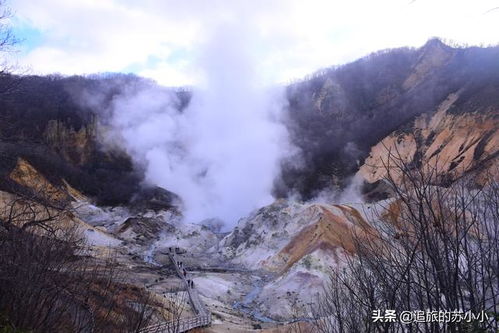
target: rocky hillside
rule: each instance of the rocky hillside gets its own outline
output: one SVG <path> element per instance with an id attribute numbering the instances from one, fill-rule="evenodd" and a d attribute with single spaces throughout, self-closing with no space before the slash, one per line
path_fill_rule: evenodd
<path id="1" fill-rule="evenodd" d="M 372 148 L 369 155 L 358 172 L 367 182 L 372 184 L 384 179 L 387 175 L 387 168 L 390 158 L 395 158 L 409 166 L 430 172 L 434 171 L 434 180 L 436 184 L 447 185 L 467 174 L 471 173 L 477 183 L 483 185 L 486 179 L 498 179 L 499 173 L 497 162 L 499 151 L 499 104 L 491 104 L 483 107 L 483 100 L 497 98 L 497 90 L 490 88 L 477 95 L 466 96 L 462 91 L 450 94 L 447 98 L 437 109 L 435 113 L 426 113 L 418 117 L 405 128 L 391 133 Z M 393 177 L 401 177 L 396 172 Z M 392 168 L 395 168 L 392 161 Z"/>
<path id="2" fill-rule="evenodd" d="M 287 197 L 298 192 L 304 200 L 312 198 L 325 188 L 340 189 L 344 187 L 369 155 L 371 148 L 389 135 L 409 146 L 411 139 L 424 150 L 414 153 L 416 164 L 423 164 L 444 143 L 449 165 L 459 169 L 471 158 L 467 154 L 475 150 L 480 159 L 493 158 L 494 128 L 498 126 L 495 119 L 499 103 L 497 92 L 499 88 L 499 48 L 458 48 L 449 46 L 434 38 L 419 49 L 403 48 L 378 52 L 346 65 L 327 69 L 287 87 L 289 116 L 286 122 L 293 144 L 300 149 L 300 154 L 282 162 L 282 177 L 275 182 L 274 192 L 277 197 Z M 113 205 L 128 202 L 139 189 L 143 174 L 120 149 L 103 147 L 99 135 L 105 132 L 108 107 L 116 96 L 141 84 L 155 84 L 131 75 L 100 75 L 83 77 L 48 77 L 28 76 L 17 78 L 17 87 L 0 100 L 0 152 L 3 157 L 0 167 L 1 189 L 11 191 L 13 186 L 5 177 L 15 166 L 19 157 L 27 160 L 54 182 L 62 184 L 62 178 L 70 184 L 103 204 Z M 470 149 L 462 148 L 467 160 L 458 160 L 463 156 L 459 150 L 462 142 L 452 139 L 464 134 L 457 128 L 479 126 L 468 139 L 477 144 Z M 190 103 L 190 93 L 185 90 L 175 90 L 178 111 L 182 111 Z M 371 183 L 380 177 L 372 175 L 367 180 Z M 484 154 L 480 153 L 486 142 L 490 142 Z M 448 134 L 440 129 L 453 127 Z M 373 173 L 363 168 L 362 174 Z M 444 107 L 450 110 L 438 112 Z"/>
<path id="3" fill-rule="evenodd" d="M 136 168 L 128 155 L 116 147 L 110 148 L 103 146 L 100 138 L 106 118 L 105 105 L 111 101 L 113 97 L 128 86 L 145 80 L 134 76 L 118 75 L 71 77 L 50 76 L 46 77 L 32 76 L 17 77 L 15 88 L 0 98 L 0 190 L 15 192 L 21 190 L 18 183 L 12 181 L 9 175 L 18 163 L 19 158 L 27 161 L 54 184 L 61 186 L 66 182 L 94 199 L 100 204 L 112 205 L 128 203 L 143 190 L 140 184 L 143 177 L 142 171 Z M 81 102 L 84 95 L 98 94 L 103 106 L 101 113 Z M 0 85 L 6 85 L 4 81 L 11 78 L 2 77 Z M 164 198 L 169 195 L 165 191 Z"/>
<path id="4" fill-rule="evenodd" d="M 289 116 L 287 124 L 294 144 L 301 149 L 301 155 L 282 163 L 282 180 L 276 181 L 275 194 L 281 198 L 241 219 L 233 231 L 223 234 L 213 227 L 217 222 L 207 220 L 205 225 L 184 223 L 176 203 L 177 197 L 165 189 L 142 186 L 143 174 L 123 151 L 102 146 L 99 136 L 106 126 L 106 106 L 124 88 L 143 79 L 127 76 L 69 77 L 19 77 L 18 89 L 0 99 L 0 214 L 20 195 L 28 195 L 31 200 L 54 205 L 69 203 L 71 213 L 64 216 L 62 224 L 76 225 L 90 245 L 95 257 L 111 248 L 127 275 L 127 284 L 144 287 L 160 299 L 165 299 L 165 290 L 180 287 L 164 253 L 172 246 L 185 250 L 182 260 L 192 276 L 203 300 L 212 312 L 215 324 L 249 325 L 256 321 L 278 324 L 290 319 L 296 309 L 304 309 L 322 289 L 330 271 L 342 267 L 347 259 L 356 255 L 354 236 L 367 241 L 376 237 L 375 226 L 382 223 L 395 225 L 400 215 L 398 204 L 384 190 L 388 152 L 395 154 L 412 170 L 436 169 L 432 185 L 446 186 L 465 175 L 473 176 L 475 184 L 483 185 L 488 175 L 498 178 L 499 48 L 454 48 L 432 39 L 421 49 L 400 49 L 381 52 L 344 66 L 323 71 L 309 79 L 288 86 Z M 322 190 L 344 188 L 354 174 L 365 183 L 364 190 L 373 203 L 359 203 L 303 201 L 288 198 L 297 193 L 305 200 L 314 197 Z M 85 94 L 95 94 L 103 106 L 101 114 L 78 100 Z M 189 93 L 177 91 L 179 113 L 189 102 Z"/>
<path id="5" fill-rule="evenodd" d="M 263 271 L 263 279 L 259 282 L 252 306 L 271 318 L 288 319 L 292 311 L 292 307 L 297 305 L 301 309 L 306 308 L 306 304 L 311 301 L 321 289 L 331 269 L 336 269 L 344 264 L 346 257 L 355 255 L 353 236 L 360 237 L 372 237 L 373 230 L 370 223 L 372 223 L 371 209 L 377 209 L 382 207 L 362 204 L 352 204 L 348 205 L 332 204 L 301 203 L 284 200 L 279 200 L 271 205 L 261 208 L 239 222 L 238 226 L 220 242 L 221 254 L 232 264 L 250 270 Z"/>
<path id="6" fill-rule="evenodd" d="M 343 188 L 349 176 L 357 172 L 373 146 L 392 133 L 397 139 L 402 132 L 408 135 L 407 140 L 427 140 L 417 145 L 433 145 L 428 152 L 427 159 L 443 143 L 446 147 L 444 153 L 454 168 L 459 162 L 453 158 L 461 159 L 459 148 L 464 141 L 468 140 L 461 149 L 467 154 L 475 149 L 464 149 L 475 141 L 480 148 L 476 150 L 481 159 L 486 157 L 480 153 L 487 141 L 490 149 L 493 145 L 494 129 L 498 127 L 495 119 L 499 105 L 498 93 L 499 87 L 499 47 L 479 48 L 455 48 L 444 44 L 436 38 L 419 49 L 404 48 L 379 52 L 344 66 L 321 71 L 309 79 L 293 84 L 288 88 L 289 110 L 289 126 L 294 144 L 301 149 L 301 160 L 295 156 L 291 159 L 283 162 L 283 176 L 281 181 L 276 183 L 276 193 L 280 196 L 298 192 L 306 199 L 313 197 L 322 189 L 329 187 Z M 422 126 L 430 126 L 425 133 L 416 133 Z M 438 117 L 434 115 L 447 104 L 450 110 L 440 112 Z M 443 128 L 451 126 L 450 132 L 439 135 Z M 451 134 L 464 135 L 469 139 L 457 139 Z M 461 129 L 465 125 L 472 134 L 466 135 Z M 420 125 L 423 121 L 433 119 L 432 124 Z M 442 112 L 447 115 L 441 122 Z M 457 151 L 449 153 L 452 146 Z M 418 124 L 412 125 L 418 116 Z M 476 132 L 469 126 L 478 127 Z"/>

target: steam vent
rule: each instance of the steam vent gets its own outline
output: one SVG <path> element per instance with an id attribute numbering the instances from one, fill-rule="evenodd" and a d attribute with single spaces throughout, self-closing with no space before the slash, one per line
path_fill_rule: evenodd
<path id="1" fill-rule="evenodd" d="M 357 3 L 319 0 L 233 1 L 98 1 L 0 1 L 0 333 L 249 333 L 379 333 L 446 333 L 499 332 L 499 36 L 499 5 L 487 2 L 361 0 Z"/>

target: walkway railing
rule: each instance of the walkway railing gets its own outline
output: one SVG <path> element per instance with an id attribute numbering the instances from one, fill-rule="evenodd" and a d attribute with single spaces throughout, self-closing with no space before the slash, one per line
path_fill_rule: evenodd
<path id="1" fill-rule="evenodd" d="M 178 318 L 177 320 L 161 322 L 156 324 L 151 325 L 140 330 L 140 333 L 181 333 L 199 327 L 207 326 L 211 324 L 211 313 L 206 308 L 200 299 L 197 291 L 194 285 L 190 285 L 189 280 L 193 281 L 191 274 L 180 265 L 181 262 L 176 254 L 180 253 L 176 247 L 173 252 L 171 248 L 168 255 L 174 266 L 178 276 L 180 277 L 186 286 L 190 301 L 193 308 L 197 315 L 193 317 L 183 318 Z"/>
<path id="2" fill-rule="evenodd" d="M 209 316 L 198 316 L 180 319 L 172 321 L 164 322 L 149 326 L 139 331 L 142 333 L 179 333 L 188 331 L 195 328 L 200 327 L 207 326 L 211 324 L 211 315 Z"/>

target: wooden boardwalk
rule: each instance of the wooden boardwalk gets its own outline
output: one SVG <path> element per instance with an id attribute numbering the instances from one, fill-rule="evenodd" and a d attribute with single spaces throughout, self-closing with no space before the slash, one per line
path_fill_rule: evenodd
<path id="1" fill-rule="evenodd" d="M 140 330 L 141 333 L 177 333 L 186 332 L 190 330 L 195 328 L 207 326 L 211 324 L 211 316 L 194 316 L 196 317 L 183 318 L 176 321 L 172 321 L 164 322 L 152 325 Z"/>
<path id="2" fill-rule="evenodd" d="M 188 280 L 192 280 L 192 275 L 185 268 L 178 265 L 182 258 L 178 256 L 179 251 L 174 250 L 167 253 L 174 266 L 178 275 L 182 280 L 186 287 L 192 307 L 197 315 L 193 317 L 184 318 L 180 318 L 176 320 L 157 323 L 144 328 L 140 330 L 140 333 L 177 333 L 186 332 L 192 329 L 211 325 L 211 314 L 207 309 L 200 299 L 196 288 L 189 285 Z M 186 273 L 184 276 L 184 269 Z"/>

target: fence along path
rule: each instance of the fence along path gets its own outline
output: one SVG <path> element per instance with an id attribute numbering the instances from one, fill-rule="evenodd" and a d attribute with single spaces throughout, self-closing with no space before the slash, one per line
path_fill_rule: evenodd
<path id="1" fill-rule="evenodd" d="M 167 254 L 174 265 L 177 274 L 182 280 L 186 286 L 190 301 L 193 308 L 197 315 L 193 317 L 184 318 L 180 318 L 176 320 L 162 322 L 148 326 L 140 330 L 140 333 L 178 333 L 185 332 L 198 327 L 207 326 L 211 324 L 211 314 L 207 309 L 200 299 L 197 291 L 194 286 L 189 285 L 188 280 L 192 280 L 192 275 L 179 265 L 180 260 L 178 258 L 177 254 L 179 253 L 178 248 L 170 248 L 170 250 Z M 186 273 L 184 274 L 183 269 Z"/>

